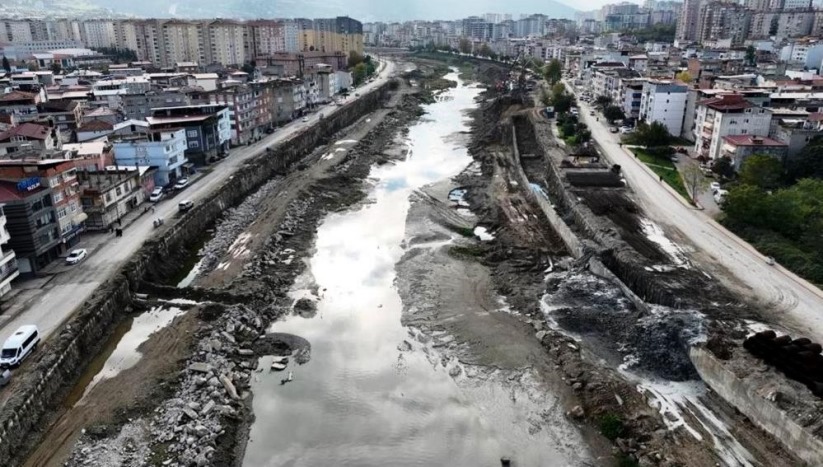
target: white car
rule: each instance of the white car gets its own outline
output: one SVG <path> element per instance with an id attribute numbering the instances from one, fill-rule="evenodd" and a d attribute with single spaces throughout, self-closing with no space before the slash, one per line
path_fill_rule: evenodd
<path id="1" fill-rule="evenodd" d="M 164 196 L 164 191 L 162 187 L 156 187 L 151 193 L 149 199 L 149 201 L 155 203 L 160 201 Z"/>
<path id="2" fill-rule="evenodd" d="M 175 183 L 174 188 L 176 190 L 181 190 L 185 188 L 189 183 L 188 179 L 187 178 L 184 178 L 180 179 Z"/>
<path id="3" fill-rule="evenodd" d="M 628 134 L 633 132 L 634 131 L 633 128 L 629 127 L 621 127 L 620 129 L 620 133 L 623 134 Z"/>
<path id="4" fill-rule="evenodd" d="M 721 188 L 721 186 L 719 182 L 712 182 L 710 185 L 710 187 L 712 191 L 712 193 L 717 193 Z"/>
<path id="5" fill-rule="evenodd" d="M 83 249 L 77 249 L 72 251 L 66 259 L 66 263 L 70 265 L 76 264 L 82 261 L 86 258 L 87 254 L 87 250 Z"/>
<path id="6" fill-rule="evenodd" d="M 305 123 L 309 122 L 309 118 L 307 117 L 303 117 L 301 121 L 304 123 Z"/>

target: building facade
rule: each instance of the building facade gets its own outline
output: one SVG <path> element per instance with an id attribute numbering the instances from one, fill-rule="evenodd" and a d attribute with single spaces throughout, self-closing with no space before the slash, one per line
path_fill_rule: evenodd
<path id="1" fill-rule="evenodd" d="M 639 114 L 639 118 L 647 123 L 658 122 L 666 126 L 670 135 L 679 136 L 682 130 L 686 107 L 688 87 L 686 85 L 669 80 L 650 80 L 643 85 Z"/>
<path id="2" fill-rule="evenodd" d="M 186 154 L 187 144 L 186 129 L 153 132 L 149 135 L 141 137 L 125 138 L 114 144 L 115 158 L 118 166 L 132 167 L 139 166 L 147 166 L 156 167 L 154 181 L 157 186 L 166 186 L 185 176 L 183 168 L 188 161 Z"/>

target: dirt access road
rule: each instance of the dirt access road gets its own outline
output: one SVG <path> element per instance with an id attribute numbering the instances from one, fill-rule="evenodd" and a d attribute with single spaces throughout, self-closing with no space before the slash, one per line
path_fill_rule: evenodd
<path id="1" fill-rule="evenodd" d="M 35 323 L 46 338 L 86 300 L 98 286 L 111 277 L 142 245 L 145 240 L 156 234 L 152 221 L 158 217 L 170 220 L 177 216 L 177 202 L 161 202 L 156 205 L 156 212 L 150 216 L 143 216 L 129 227 L 121 238 L 112 238 L 91 252 L 87 260 L 68 271 L 59 274 L 53 279 L 45 291 L 38 290 L 26 305 L 25 311 L 16 314 L 0 316 L 0 339 L 22 325 Z M 230 156 L 173 200 L 192 199 L 195 203 L 206 198 L 250 159 L 264 152 L 266 148 L 279 144 L 308 127 L 317 123 L 319 113 L 331 114 L 337 111 L 339 107 L 327 106 L 314 113 L 308 122 L 297 120 L 283 127 L 275 133 L 252 145 L 233 149 Z M 358 89 L 358 94 L 363 95 L 383 84 L 394 74 L 395 64 L 387 61 L 378 78 Z M 350 100 L 358 98 L 354 95 Z"/>
<path id="2" fill-rule="evenodd" d="M 611 162 L 621 165 L 624 176 L 646 211 L 654 220 L 677 230 L 680 238 L 685 239 L 695 247 L 695 257 L 729 287 L 744 297 L 752 299 L 767 312 L 774 322 L 801 333 L 815 341 L 823 341 L 823 315 L 819 312 L 823 307 L 823 292 L 811 284 L 779 265 L 769 266 L 764 256 L 747 243 L 726 229 L 703 212 L 687 204 L 664 183 L 660 183 L 644 165 L 619 144 L 619 135 L 611 134 L 604 122 L 599 122 L 589 114 L 591 106 L 580 102 L 582 119 L 592 129 L 592 135 Z"/>

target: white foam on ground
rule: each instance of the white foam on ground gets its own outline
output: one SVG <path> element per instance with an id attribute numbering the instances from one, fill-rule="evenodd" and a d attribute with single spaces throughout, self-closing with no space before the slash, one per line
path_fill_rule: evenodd
<path id="1" fill-rule="evenodd" d="M 654 381 L 626 371 L 620 371 L 627 379 L 638 382 L 637 389 L 648 397 L 650 406 L 658 410 L 669 430 L 684 429 L 698 441 L 702 441 L 704 437 L 703 433 L 707 433 L 711 438 L 715 451 L 724 465 L 736 467 L 741 466 L 752 467 L 755 460 L 751 453 L 735 439 L 724 422 L 717 417 L 700 399 L 708 392 L 704 383 L 696 381 L 686 382 Z M 685 412 L 698 421 L 702 429 L 702 433 L 686 421 Z"/>
<path id="2" fill-rule="evenodd" d="M 672 260 L 678 266 L 688 268 L 690 265 L 688 258 L 683 249 L 668 239 L 660 226 L 650 220 L 644 219 L 640 220 L 643 232 L 647 238 L 658 245 Z"/>
<path id="3" fill-rule="evenodd" d="M 492 241 L 495 239 L 494 235 L 490 233 L 486 227 L 478 226 L 473 231 L 474 235 L 478 237 L 482 241 Z"/>

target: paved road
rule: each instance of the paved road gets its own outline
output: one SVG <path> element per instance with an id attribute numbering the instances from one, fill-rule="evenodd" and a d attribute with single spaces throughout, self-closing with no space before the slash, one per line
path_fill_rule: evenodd
<path id="1" fill-rule="evenodd" d="M 621 165 L 624 176 L 636 194 L 649 216 L 659 223 L 675 228 L 699 250 L 721 265 L 749 290 L 743 292 L 773 312 L 771 319 L 780 324 L 800 332 L 818 342 L 823 342 L 823 291 L 778 265 L 770 266 L 766 263 L 765 258 L 750 245 L 731 233 L 704 213 L 687 205 L 666 185 L 661 183 L 637 160 L 618 144 L 618 135 L 611 134 L 605 124 L 588 115 L 591 106 L 581 103 L 581 114 L 584 122 L 591 128 L 593 137 L 613 163 Z"/>
<path id="2" fill-rule="evenodd" d="M 309 122 L 297 120 L 279 129 L 275 133 L 252 145 L 233 149 L 230 156 L 214 167 L 213 171 L 201 177 L 183 192 L 170 200 L 157 203 L 155 214 L 142 216 L 124 231 L 124 237 L 116 238 L 112 235 L 93 250 L 83 263 L 63 270 L 55 275 L 41 293 L 37 293 L 23 311 L 13 316 L 0 315 L 0 343 L 20 326 L 26 324 L 36 324 L 46 338 L 83 303 L 101 283 L 105 281 L 141 247 L 144 241 L 155 233 L 152 219 L 160 217 L 170 221 L 177 213 L 177 202 L 183 199 L 200 200 L 206 198 L 249 159 L 263 152 L 265 148 L 279 143 L 308 126 L 317 123 L 321 112 L 328 116 L 338 110 L 336 106 L 325 106 L 309 116 Z M 388 62 L 383 64 L 377 79 L 357 89 L 361 96 L 385 82 L 394 72 L 394 63 Z M 351 94 L 347 103 L 358 98 Z"/>

